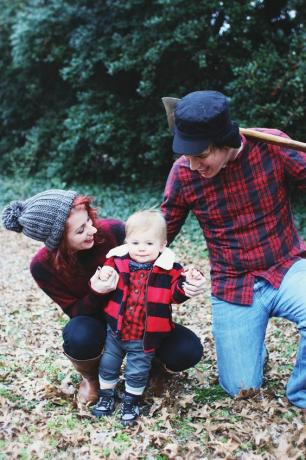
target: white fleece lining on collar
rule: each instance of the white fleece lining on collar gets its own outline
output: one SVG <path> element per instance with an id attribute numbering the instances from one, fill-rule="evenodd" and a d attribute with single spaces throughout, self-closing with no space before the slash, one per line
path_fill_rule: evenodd
<path id="1" fill-rule="evenodd" d="M 170 249 L 166 247 L 155 261 L 153 265 L 162 268 L 166 270 L 171 270 L 173 267 L 175 260 L 175 256 L 174 252 Z M 124 256 L 128 254 L 128 248 L 127 244 L 125 244 L 116 247 L 112 249 L 107 253 L 106 258 L 109 258 L 115 256 L 120 257 Z"/>

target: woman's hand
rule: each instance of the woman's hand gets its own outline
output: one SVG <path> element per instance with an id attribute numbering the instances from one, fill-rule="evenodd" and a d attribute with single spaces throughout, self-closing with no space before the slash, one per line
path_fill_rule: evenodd
<path id="1" fill-rule="evenodd" d="M 90 281 L 91 288 L 95 291 L 100 294 L 106 294 L 115 290 L 118 283 L 119 278 L 119 274 L 111 267 L 107 266 L 102 268 L 99 266 L 95 273 L 91 278 Z"/>
<path id="2" fill-rule="evenodd" d="M 190 298 L 191 298 L 195 297 L 204 293 L 205 284 L 206 280 L 203 274 L 199 271 L 192 267 L 191 267 L 186 270 L 183 274 L 186 278 L 186 282 L 183 283 L 182 286 L 186 296 Z"/>

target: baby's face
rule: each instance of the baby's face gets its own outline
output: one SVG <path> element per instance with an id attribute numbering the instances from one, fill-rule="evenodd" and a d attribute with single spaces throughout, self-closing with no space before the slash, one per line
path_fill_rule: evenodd
<path id="1" fill-rule="evenodd" d="M 126 240 L 128 247 L 129 254 L 132 259 L 138 262 L 149 262 L 153 261 L 157 258 L 159 254 L 166 246 L 166 242 L 162 241 L 157 235 L 156 229 L 150 229 L 145 231 L 136 230 L 129 234 Z"/>

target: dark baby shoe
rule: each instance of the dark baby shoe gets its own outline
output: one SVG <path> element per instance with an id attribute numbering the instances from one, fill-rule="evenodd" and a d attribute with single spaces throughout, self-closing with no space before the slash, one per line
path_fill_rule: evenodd
<path id="1" fill-rule="evenodd" d="M 99 395 L 99 399 L 97 403 L 92 409 L 92 411 L 91 411 L 93 415 L 98 417 L 109 416 L 114 412 L 115 407 L 115 403 L 114 390 L 112 389 L 103 389 L 105 390 L 100 390 Z"/>
<path id="2" fill-rule="evenodd" d="M 133 426 L 140 414 L 139 399 L 139 397 L 125 394 L 124 397 L 121 409 L 121 421 L 124 426 Z"/>

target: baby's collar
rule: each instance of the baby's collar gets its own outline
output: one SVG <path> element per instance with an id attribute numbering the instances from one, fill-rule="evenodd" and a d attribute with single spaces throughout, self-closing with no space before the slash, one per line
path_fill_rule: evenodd
<path id="1" fill-rule="evenodd" d="M 153 265 L 162 268 L 166 270 L 171 270 L 173 267 L 175 260 L 175 256 L 174 252 L 170 249 L 166 247 L 155 261 Z M 128 248 L 127 244 L 125 244 L 116 247 L 112 249 L 107 253 L 106 258 L 109 258 L 114 256 L 116 257 L 120 257 L 124 256 L 128 254 Z"/>

